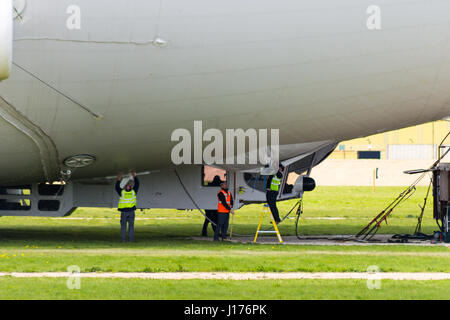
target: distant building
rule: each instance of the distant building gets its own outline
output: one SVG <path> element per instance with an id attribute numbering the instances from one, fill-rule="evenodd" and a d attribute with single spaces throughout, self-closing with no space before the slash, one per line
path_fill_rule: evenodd
<path id="1" fill-rule="evenodd" d="M 369 159 L 392 160 L 433 160 L 438 158 L 438 146 L 450 130 L 450 119 L 425 124 L 366 137 L 342 142 L 331 155 L 329 159 Z M 450 137 L 444 144 L 450 145 Z M 450 161 L 450 155 L 445 159 Z"/>

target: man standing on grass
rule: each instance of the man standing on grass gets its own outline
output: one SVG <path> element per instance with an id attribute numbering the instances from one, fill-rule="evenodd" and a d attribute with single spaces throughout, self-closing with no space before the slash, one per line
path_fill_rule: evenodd
<path id="1" fill-rule="evenodd" d="M 215 233 L 217 222 L 217 210 L 213 210 L 205 209 L 205 220 L 203 226 L 202 233 L 202 237 L 207 237 L 207 228 L 209 223 L 211 222 L 212 230 L 213 228 L 213 233 Z M 219 175 L 216 175 L 211 183 L 208 184 L 208 186 L 215 186 L 220 187 L 222 181 Z"/>
<path id="2" fill-rule="evenodd" d="M 227 240 L 227 233 L 229 222 L 229 217 L 230 213 L 234 215 L 233 204 L 234 203 L 233 198 L 228 188 L 227 182 L 221 182 L 221 189 L 217 195 L 218 199 L 217 221 L 217 225 L 215 231 L 214 237 L 214 241 L 219 241 L 219 235 L 222 239 L 222 241 Z"/>
<path id="3" fill-rule="evenodd" d="M 130 242 L 134 242 L 134 227 L 135 213 L 137 202 L 137 195 L 139 188 L 139 181 L 134 170 L 131 172 L 133 179 L 128 180 L 122 190 L 121 186 L 122 178 L 122 174 L 118 173 L 115 189 L 119 195 L 119 200 L 118 209 L 121 213 L 121 241 L 123 244 L 126 240 L 126 236 L 127 225 L 128 223 L 128 236 Z M 134 186 L 132 185 L 134 180 Z"/>

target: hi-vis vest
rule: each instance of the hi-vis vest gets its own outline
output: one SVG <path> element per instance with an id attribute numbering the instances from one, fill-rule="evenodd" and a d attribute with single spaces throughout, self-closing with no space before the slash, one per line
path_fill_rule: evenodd
<path id="1" fill-rule="evenodd" d="M 272 178 L 270 188 L 270 190 L 277 191 L 279 191 L 279 187 L 281 183 L 281 179 L 279 178 L 275 175 Z"/>
<path id="2" fill-rule="evenodd" d="M 229 191 L 227 192 L 223 190 L 222 190 L 217 194 L 223 193 L 225 197 L 227 203 L 230 208 L 231 208 L 231 194 Z M 218 207 L 217 211 L 220 213 L 229 213 L 230 211 L 222 204 L 220 200 L 218 200 Z"/>
<path id="3" fill-rule="evenodd" d="M 121 196 L 119 200 L 119 203 L 118 208 L 121 209 L 132 208 L 137 205 L 137 201 L 136 192 L 133 190 L 130 191 L 122 190 Z"/>

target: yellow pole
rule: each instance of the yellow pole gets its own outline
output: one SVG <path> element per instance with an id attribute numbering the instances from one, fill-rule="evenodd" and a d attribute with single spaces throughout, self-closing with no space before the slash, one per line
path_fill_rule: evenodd
<path id="1" fill-rule="evenodd" d="M 373 172 L 373 193 L 375 193 L 375 188 L 376 174 L 376 169 L 374 169 Z"/>
<path id="2" fill-rule="evenodd" d="M 234 218 L 234 214 L 232 214 L 231 228 L 230 231 L 230 239 L 231 241 L 233 230 L 233 226 Z"/>

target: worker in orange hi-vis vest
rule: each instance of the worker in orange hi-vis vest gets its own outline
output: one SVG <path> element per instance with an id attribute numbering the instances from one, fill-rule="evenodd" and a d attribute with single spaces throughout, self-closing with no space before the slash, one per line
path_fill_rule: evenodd
<path id="1" fill-rule="evenodd" d="M 218 199 L 217 220 L 217 225 L 214 236 L 214 241 L 219 241 L 219 237 L 221 237 L 222 241 L 227 240 L 227 232 L 229 223 L 229 219 L 230 213 L 234 215 L 233 205 L 234 203 L 233 198 L 230 192 L 229 192 L 227 183 L 225 182 L 221 183 L 221 189 L 217 195 Z"/>

